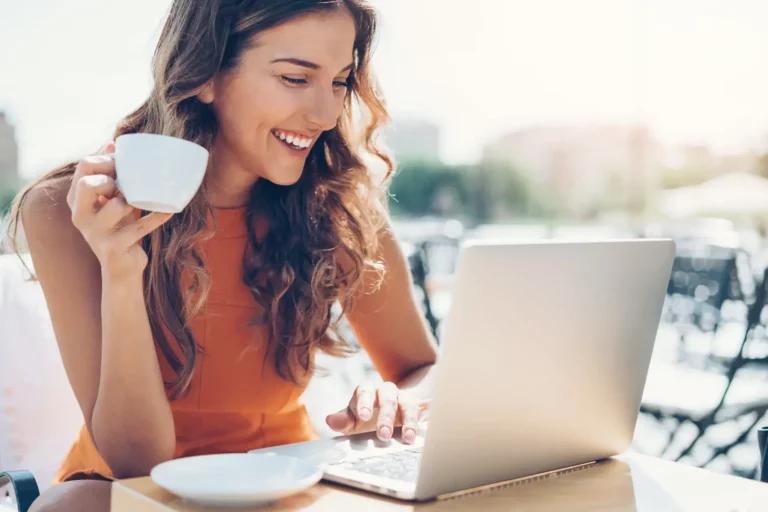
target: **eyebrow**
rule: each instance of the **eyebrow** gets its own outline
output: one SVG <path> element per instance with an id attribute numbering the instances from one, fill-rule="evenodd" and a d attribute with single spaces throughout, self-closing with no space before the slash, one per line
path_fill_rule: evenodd
<path id="1" fill-rule="evenodd" d="M 315 63 L 301 59 L 295 58 L 280 58 L 271 61 L 271 64 L 276 63 L 284 62 L 289 63 L 310 69 L 317 70 L 321 68 L 321 66 Z M 354 63 L 350 63 L 350 64 L 340 71 L 340 73 L 343 72 L 348 71 L 353 69 Z"/>

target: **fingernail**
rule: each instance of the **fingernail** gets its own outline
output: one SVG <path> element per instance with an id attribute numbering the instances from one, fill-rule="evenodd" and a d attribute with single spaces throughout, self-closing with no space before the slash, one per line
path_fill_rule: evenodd
<path id="1" fill-rule="evenodd" d="M 387 426 L 383 426 L 379 428 L 379 437 L 384 440 L 389 440 L 391 437 L 392 433 L 391 429 Z"/>
<path id="2" fill-rule="evenodd" d="M 416 439 L 416 435 L 415 431 L 408 429 L 404 434 L 403 438 L 404 442 L 410 444 L 414 443 Z"/>
<path id="3" fill-rule="evenodd" d="M 362 421 L 366 421 L 370 420 L 372 416 L 372 412 L 370 409 L 366 408 L 361 408 L 359 411 L 359 416 Z"/>

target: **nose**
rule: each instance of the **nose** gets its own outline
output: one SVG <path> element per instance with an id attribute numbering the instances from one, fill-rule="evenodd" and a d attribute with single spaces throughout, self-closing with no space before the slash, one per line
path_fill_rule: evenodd
<path id="1" fill-rule="evenodd" d="M 311 95 L 311 99 L 306 112 L 307 121 L 317 128 L 323 131 L 327 131 L 333 129 L 336 125 L 343 106 L 343 99 L 338 96 L 333 90 L 318 89 Z"/>

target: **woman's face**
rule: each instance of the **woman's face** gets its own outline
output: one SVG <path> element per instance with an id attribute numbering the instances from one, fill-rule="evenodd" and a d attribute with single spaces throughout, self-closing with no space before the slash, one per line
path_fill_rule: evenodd
<path id="1" fill-rule="evenodd" d="M 217 77 L 200 95 L 201 100 L 212 104 L 220 127 L 214 149 L 215 160 L 218 173 L 240 173 L 242 178 L 264 178 L 278 185 L 291 185 L 300 178 L 308 154 L 322 132 L 334 128 L 342 112 L 352 65 L 355 28 L 353 20 L 348 13 L 339 11 L 306 15 L 256 35 L 252 47 L 243 53 L 236 68 Z"/>

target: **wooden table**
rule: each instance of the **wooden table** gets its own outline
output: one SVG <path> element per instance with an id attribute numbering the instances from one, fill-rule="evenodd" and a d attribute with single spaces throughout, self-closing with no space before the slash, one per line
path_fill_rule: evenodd
<path id="1" fill-rule="evenodd" d="M 322 483 L 302 494 L 291 497 L 270 508 L 252 509 L 262 511 L 288 511 L 299 510 L 322 511 L 357 510 L 369 512 L 446 511 L 483 510 L 492 511 L 523 510 L 527 512 L 588 511 L 621 512 L 645 512 L 720 511 L 727 512 L 768 511 L 768 484 L 713 472 L 681 464 L 629 453 L 582 469 L 546 478 L 529 480 L 505 487 L 456 498 L 417 504 L 392 500 L 338 486 Z M 186 506 L 176 497 L 159 488 L 148 477 L 117 482 L 113 486 L 111 512 L 214 512 L 214 510 Z"/>

